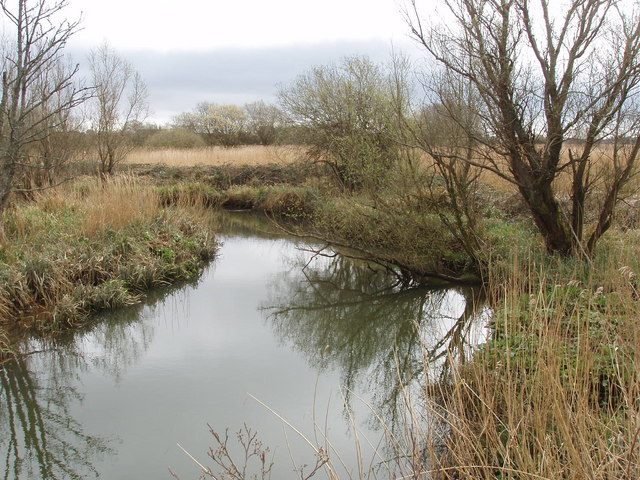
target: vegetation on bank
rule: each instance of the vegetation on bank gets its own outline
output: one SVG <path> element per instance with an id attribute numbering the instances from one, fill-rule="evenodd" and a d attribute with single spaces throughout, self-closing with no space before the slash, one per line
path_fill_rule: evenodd
<path id="1" fill-rule="evenodd" d="M 152 287 L 197 276 L 205 265 L 214 255 L 217 247 L 211 224 L 206 221 L 207 215 L 191 206 L 175 205 L 163 208 L 157 191 L 127 177 L 117 177 L 105 183 L 88 179 L 37 195 L 33 201 L 16 204 L 3 214 L 4 236 L 0 250 L 0 315 L 2 328 L 27 328 L 50 334 L 81 324 L 92 311 L 135 303 Z"/>
<path id="2" fill-rule="evenodd" d="M 489 285 L 493 335 L 463 363 L 453 362 L 448 376 L 435 378 L 426 363 L 424 388 L 419 399 L 408 402 L 405 438 L 392 434 L 388 440 L 399 463 L 396 471 L 410 478 L 528 479 L 637 478 L 640 474 L 638 422 L 638 359 L 635 353 L 640 348 L 638 298 L 638 236 L 633 212 L 630 208 L 604 236 L 590 259 L 549 255 L 527 213 L 514 197 L 496 190 L 487 183 L 478 183 L 475 191 L 481 199 L 477 223 L 484 281 Z M 81 237 L 95 239 L 104 249 L 92 249 L 110 266 L 126 252 L 138 265 L 162 263 L 176 269 L 180 239 L 189 228 L 164 225 L 176 207 L 252 209 L 304 221 L 300 234 L 311 232 L 347 255 L 365 257 L 391 266 L 411 281 L 433 281 L 435 277 L 465 279 L 478 274 L 477 264 L 445 221 L 456 221 L 449 204 L 442 199 L 443 183 L 435 179 L 428 188 L 418 188 L 417 176 L 404 183 L 390 170 L 387 184 L 346 193 L 320 172 L 305 176 L 306 167 L 294 166 L 232 167 L 179 169 L 159 166 L 143 168 L 145 181 L 157 183 L 156 187 L 125 189 L 127 202 L 114 209 L 109 219 L 125 205 L 144 205 L 137 195 L 148 195 L 152 204 L 164 206 L 158 215 L 162 222 L 126 231 L 133 241 L 108 229 L 80 227 L 86 223 L 64 218 L 81 207 L 62 208 L 65 232 L 86 232 L 73 241 L 68 236 L 64 247 L 84 246 Z M 26 232 L 42 231 L 38 245 L 48 244 L 50 227 L 32 227 L 46 224 L 55 206 L 75 197 L 87 200 L 92 189 L 80 184 L 55 194 L 47 194 L 8 213 L 5 222 L 6 238 L 26 238 Z M 126 281 L 116 280 L 95 288 L 96 304 L 108 307 L 132 300 L 142 292 L 139 288 L 126 289 L 127 294 L 112 294 L 111 285 L 128 286 Z M 45 297 L 37 292 L 50 280 L 40 269 L 34 275 L 21 277 L 37 287 L 31 298 Z M 85 295 L 85 290 L 75 288 L 63 294 L 59 309 Z M 141 260 L 131 242 L 150 254 L 153 261 Z M 317 457 L 321 468 L 333 461 L 330 455 Z M 61 264 L 74 257 L 69 252 L 51 263 Z M 38 322 L 37 310 L 25 317 Z M 60 278 L 83 278 L 67 272 Z"/>
<path id="3" fill-rule="evenodd" d="M 423 434 L 424 445 L 428 445 L 429 469 L 436 473 L 436 478 L 579 479 L 590 478 L 637 478 L 640 474 L 638 426 L 640 385 L 638 376 L 640 339 L 640 308 L 637 271 L 640 266 L 637 251 L 638 231 L 615 232 L 602 239 L 602 253 L 594 258 L 590 269 L 579 263 L 546 257 L 516 264 L 508 277 L 496 278 L 490 289 L 493 293 L 492 333 L 484 344 L 474 351 L 466 363 L 457 363 L 448 376 L 425 383 L 424 418 L 436 418 L 438 427 Z"/>
<path id="4" fill-rule="evenodd" d="M 604 236 L 595 255 L 588 260 L 548 254 L 528 217 L 511 196 L 480 183 L 485 270 L 493 316 L 491 337 L 464 362 L 451 362 L 448 376 L 436 377 L 426 362 L 423 391 L 407 403 L 406 437 L 391 434 L 388 445 L 401 461 L 396 470 L 416 478 L 635 478 L 640 472 L 637 454 L 638 385 L 636 352 L 640 348 L 637 274 L 640 264 L 635 247 L 640 239 L 628 211 L 621 222 Z M 183 170 L 177 180 L 144 172 L 140 179 L 122 178 L 102 184 L 91 178 L 37 195 L 32 202 L 19 203 L 5 214 L 5 241 L 2 260 L 17 281 L 5 283 L 14 290 L 2 296 L 24 302 L 10 305 L 12 315 L 20 313 L 20 305 L 32 305 L 21 318 L 47 333 L 80 323 L 90 308 L 107 308 L 136 301 L 145 288 L 197 274 L 191 261 L 204 262 L 213 255 L 215 244 L 202 220 L 202 208 L 251 208 L 298 221 L 299 233 L 311 232 L 345 254 L 375 259 L 402 273 L 406 265 L 412 281 L 435 280 L 418 276 L 419 269 L 460 276 L 461 272 L 473 272 L 473 263 L 441 218 L 447 210 L 440 200 L 439 189 L 412 190 L 392 184 L 374 191 L 337 192 L 331 180 L 318 171 L 306 176 L 298 165 L 274 168 L 228 167 L 227 174 L 208 175 L 201 169 Z M 117 272 L 118 276 L 98 282 L 100 276 Z M 318 459 L 322 466 L 333 459 L 329 456 Z"/>
<path id="5" fill-rule="evenodd" d="M 482 237 L 483 279 L 492 313 L 489 336 L 483 344 L 462 356 L 452 347 L 446 375 L 435 375 L 425 351 L 423 389 L 401 393 L 406 400 L 406 421 L 399 432 L 383 425 L 389 435 L 374 469 L 361 477 L 384 478 L 387 471 L 406 478 L 531 479 L 636 478 L 640 473 L 638 421 L 640 415 L 637 399 L 640 394 L 639 359 L 635 352 L 640 351 L 640 301 L 637 210 L 627 209 L 602 238 L 594 255 L 587 259 L 550 254 L 526 211 L 514 196 L 485 181 L 478 183 L 477 197 L 482 199 L 478 224 Z M 283 213 L 268 207 L 267 197 L 295 191 L 306 206 L 297 217 L 299 232 L 323 238 L 342 254 L 379 261 L 415 282 L 437 283 L 434 275 L 420 277 L 419 271 L 436 272 L 442 277 L 469 279 L 476 266 L 441 217 L 451 212 L 441 199 L 442 189 L 435 179 L 431 189 L 410 188 L 391 171 L 389 177 L 397 181 L 375 191 L 347 192 L 336 190 L 333 182 L 319 171 L 317 177 L 306 177 L 292 184 L 260 185 L 255 181 L 219 190 L 204 183 L 160 187 L 161 195 L 175 194 L 173 202 L 199 197 L 207 190 L 220 208 L 226 199 L 237 197 L 233 206 L 266 211 L 274 215 Z M 317 454 L 319 469 L 326 468 L 330 479 L 335 454 Z"/>
<path id="6" fill-rule="evenodd" d="M 405 431 L 398 433 L 385 424 L 389 436 L 378 460 L 388 466 L 387 458 L 401 459 L 391 467 L 394 475 L 425 479 L 469 478 L 534 479 L 635 478 L 640 475 L 638 420 L 640 414 L 637 399 L 640 395 L 639 361 L 640 341 L 640 299 L 637 212 L 628 208 L 601 240 L 598 249 L 589 259 L 549 254 L 526 212 L 513 196 L 480 182 L 478 193 L 483 197 L 481 221 L 485 281 L 492 317 L 487 341 L 462 357 L 451 348 L 447 374 L 435 376 L 426 351 L 422 392 L 403 392 L 407 402 Z M 244 207 L 276 212 L 258 201 L 276 192 L 297 191 L 306 199 L 301 232 L 323 237 L 343 254 L 372 259 L 411 273 L 412 281 L 434 282 L 434 276 L 419 278 L 419 269 L 458 276 L 467 269 L 473 272 L 473 263 L 440 216 L 447 211 L 436 195 L 421 195 L 402 188 L 403 198 L 392 185 L 375 192 L 337 193 L 323 177 L 296 185 L 260 186 L 250 184 L 216 192 L 219 206 L 235 192 Z M 318 455 L 318 464 L 331 476 L 334 454 Z M 161 187 L 183 192 L 177 198 L 187 198 L 186 191 L 213 187 Z M 368 473 L 380 479 L 379 470 Z"/>
<path id="7" fill-rule="evenodd" d="M 489 290 L 492 332 L 479 347 L 457 350 L 455 334 L 450 337 L 448 371 L 437 371 L 425 346 L 422 367 L 410 368 L 411 377 L 401 382 L 406 359 L 403 344 L 397 345 L 398 357 L 389 360 L 392 365 L 398 362 L 399 390 L 392 393 L 406 407 L 395 418 L 375 409 L 370 421 L 380 423 L 380 431 L 385 437 L 372 458 L 359 458 L 359 469 L 346 476 L 339 474 L 344 451 L 334 451 L 322 421 L 315 425 L 316 435 L 290 441 L 309 441 L 311 458 L 295 459 L 310 466 L 305 473 L 316 472 L 315 478 L 357 478 L 441 480 L 447 479 L 574 480 L 584 479 L 637 478 L 640 474 L 638 419 L 640 388 L 638 349 L 640 345 L 640 306 L 637 274 L 640 263 L 635 246 L 640 238 L 637 231 L 615 232 L 606 235 L 590 269 L 582 262 L 549 256 L 545 251 L 513 256 L 509 276 L 497 271 Z M 239 466 L 227 476 L 234 479 L 262 478 L 258 455 L 243 469 L 244 458 L 231 446 L 223 449 L 213 427 L 208 460 L 201 451 L 190 451 L 203 463 L 202 478 L 217 478 L 231 459 Z M 357 456 L 372 439 L 356 433 L 354 449 Z M 320 285 L 332 283 L 330 275 L 309 289 L 318 289 L 322 305 L 328 301 Z M 296 296 L 294 302 L 315 312 L 315 306 L 306 296 Z M 287 317 L 280 326 L 284 331 L 296 327 L 296 322 Z M 311 350 L 320 357 L 327 343 L 323 341 Z M 379 329 L 388 319 L 370 325 L 371 330 Z M 302 323 L 308 327 L 314 323 L 314 316 Z M 336 323 L 353 321 L 347 317 Z M 288 413 L 279 411 L 286 421 Z M 332 335 L 338 341 L 345 337 Z"/>

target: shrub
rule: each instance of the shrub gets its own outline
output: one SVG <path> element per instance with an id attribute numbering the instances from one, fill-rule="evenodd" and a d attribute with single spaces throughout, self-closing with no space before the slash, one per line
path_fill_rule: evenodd
<path id="1" fill-rule="evenodd" d="M 199 134 L 184 129 L 176 128 L 172 128 L 174 129 L 162 130 L 150 136 L 145 142 L 145 146 L 151 148 L 175 148 L 180 149 L 201 148 L 206 146 L 206 143 Z"/>

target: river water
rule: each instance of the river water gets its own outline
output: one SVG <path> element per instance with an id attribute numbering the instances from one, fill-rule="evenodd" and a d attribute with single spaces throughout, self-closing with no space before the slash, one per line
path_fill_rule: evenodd
<path id="1" fill-rule="evenodd" d="M 52 341 L 26 339 L 23 348 L 32 353 L 19 361 L 0 367 L 0 460 L 7 479 L 172 479 L 171 471 L 184 480 L 199 478 L 201 470 L 178 444 L 203 465 L 217 471 L 207 452 L 215 443 L 208 426 L 222 433 L 229 427 L 229 448 L 232 455 L 240 454 L 235 432 L 247 425 L 270 450 L 274 479 L 300 479 L 299 469 L 306 464 L 304 477 L 317 462 L 312 448 L 287 423 L 299 430 L 310 442 L 329 451 L 340 478 L 356 477 L 385 460 L 384 433 L 402 427 L 401 412 L 406 401 L 400 386 L 411 392 L 418 403 L 423 379 L 445 360 L 445 352 L 462 351 L 482 337 L 484 317 L 475 291 L 462 289 L 436 290 L 400 287 L 394 278 L 367 265 L 340 257 L 315 256 L 304 242 L 270 231 L 266 222 L 249 213 L 230 213 L 220 218 L 220 254 L 198 281 L 155 292 L 141 305 L 98 315 L 85 330 Z M 424 368 L 425 352 L 433 366 Z"/>

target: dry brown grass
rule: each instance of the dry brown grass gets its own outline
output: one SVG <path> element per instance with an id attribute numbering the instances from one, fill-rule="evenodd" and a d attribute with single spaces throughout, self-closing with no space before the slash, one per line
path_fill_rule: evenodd
<path id="1" fill-rule="evenodd" d="M 591 172 L 590 177 L 597 185 L 606 179 L 613 165 L 613 145 L 602 145 L 595 148 L 591 156 Z M 517 192 L 517 188 L 515 184 L 505 179 L 490 171 L 486 170 L 480 176 L 482 182 L 495 188 L 499 191 L 511 193 Z M 554 183 L 554 189 L 560 195 L 569 194 L 571 190 L 573 177 L 571 168 L 566 168 L 559 173 Z M 570 159 L 570 152 L 577 156 L 583 147 L 579 144 L 570 144 L 565 149 L 562 155 L 562 163 L 568 163 Z M 502 159 L 497 162 L 500 167 L 501 171 L 510 176 L 508 166 L 505 160 Z M 628 190 L 637 190 L 639 186 L 637 177 L 630 182 Z M 482 163 L 483 160 L 477 160 Z"/>
<path id="2" fill-rule="evenodd" d="M 3 213 L 4 238 L 0 248 L 3 254 L 2 283 L 0 287 L 0 334 L 5 325 L 14 325 L 17 318 L 20 326 L 48 333 L 55 333 L 81 324 L 90 312 L 139 302 L 141 293 L 155 286 L 165 285 L 179 279 L 193 279 L 212 256 L 216 248 L 208 215 L 201 209 L 175 207 L 162 209 L 159 191 L 130 176 L 119 176 L 103 182 L 93 177 L 83 178 L 58 189 L 41 192 L 28 202 L 19 202 Z"/>
<path id="3" fill-rule="evenodd" d="M 74 233 L 91 239 L 106 229 L 118 230 L 131 225 L 142 224 L 149 221 L 157 214 L 160 202 L 158 191 L 145 187 L 134 177 L 124 175 L 111 178 L 105 183 L 93 177 L 82 178 L 76 182 L 54 190 L 46 191 L 37 197 L 32 209 L 47 212 L 53 215 L 65 210 L 79 213 L 80 223 L 74 226 Z M 16 216 L 11 225 L 21 237 L 36 233 L 28 230 L 33 230 L 34 226 L 28 222 L 28 217 Z"/>
<path id="4" fill-rule="evenodd" d="M 128 164 L 165 164 L 169 166 L 187 167 L 191 166 L 246 165 L 283 164 L 291 163 L 300 158 L 302 148 L 295 146 L 241 146 L 233 148 L 211 147 L 192 149 L 151 149 L 145 148 L 137 149 L 128 155 L 125 161 Z"/>
<path id="5" fill-rule="evenodd" d="M 447 456 L 443 457 L 434 451 L 433 462 L 450 475 L 456 471 L 460 478 L 559 479 L 575 480 L 583 479 L 639 478 L 638 448 L 640 413 L 637 402 L 640 385 L 637 374 L 639 344 L 637 286 L 634 274 L 625 262 L 633 259 L 631 244 L 614 254 L 606 275 L 598 274 L 598 282 L 576 280 L 580 274 L 542 275 L 536 285 L 528 285 L 515 275 L 501 286 L 506 294 L 496 307 L 493 320 L 497 334 L 492 344 L 477 353 L 473 362 L 459 366 L 439 396 L 431 403 L 429 413 L 442 419 L 449 433 Z M 443 474 L 434 478 L 459 478 Z"/>
<path id="6" fill-rule="evenodd" d="M 114 177 L 105 188 L 90 188 L 87 198 L 81 198 L 86 195 L 76 193 L 73 200 L 85 206 L 86 213 L 81 224 L 80 229 L 84 235 L 90 238 L 108 228 L 116 230 L 135 224 L 142 224 L 150 221 L 158 213 L 159 195 L 155 190 L 144 188 L 134 179 L 129 177 Z"/>

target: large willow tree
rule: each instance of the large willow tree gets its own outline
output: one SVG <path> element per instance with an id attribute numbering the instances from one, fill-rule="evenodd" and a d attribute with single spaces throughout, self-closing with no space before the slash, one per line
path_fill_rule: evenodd
<path id="1" fill-rule="evenodd" d="M 640 146 L 640 117 L 638 107 L 638 85 L 640 81 L 640 10 L 637 2 L 612 0 L 443 0 L 429 3 L 430 17 L 423 14 L 416 0 L 411 0 L 406 13 L 413 35 L 442 69 L 442 74 L 433 77 L 463 85 L 473 101 L 464 108 L 452 108 L 451 86 L 441 85 L 432 87 L 434 104 L 440 104 L 439 112 L 465 133 L 467 145 L 474 145 L 473 155 L 440 156 L 439 160 L 461 162 L 488 170 L 513 184 L 519 191 L 550 251 L 562 254 L 591 255 L 598 239 L 611 227 L 615 210 L 633 175 Z M 428 150 L 437 154 L 438 145 L 429 145 Z M 470 108 L 475 119 L 469 121 Z"/>

